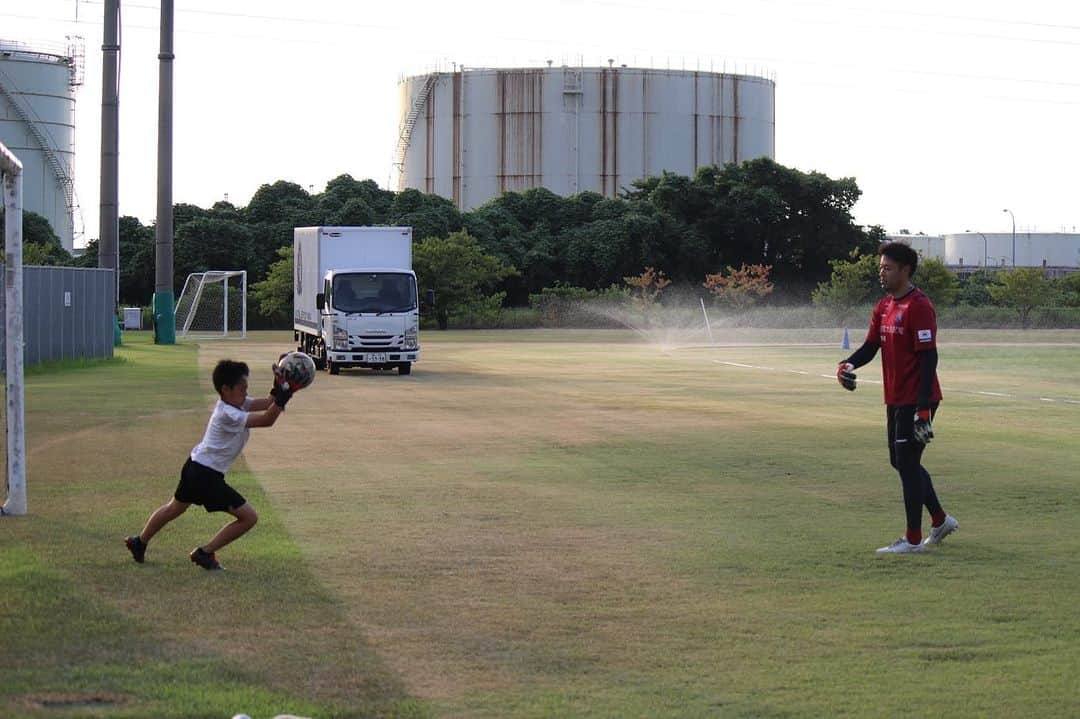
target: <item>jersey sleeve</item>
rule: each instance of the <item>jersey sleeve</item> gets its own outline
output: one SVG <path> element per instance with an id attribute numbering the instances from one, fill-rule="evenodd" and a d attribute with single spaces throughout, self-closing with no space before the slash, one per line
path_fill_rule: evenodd
<path id="1" fill-rule="evenodd" d="M 241 409 L 231 406 L 226 405 L 222 409 L 219 420 L 221 428 L 228 432 L 239 432 L 245 429 L 248 416 L 249 413 Z"/>
<path id="2" fill-rule="evenodd" d="M 936 349 L 937 333 L 936 313 L 930 301 L 923 300 L 913 303 L 908 309 L 907 316 L 908 324 L 912 339 L 914 351 L 918 352 L 932 349 Z"/>

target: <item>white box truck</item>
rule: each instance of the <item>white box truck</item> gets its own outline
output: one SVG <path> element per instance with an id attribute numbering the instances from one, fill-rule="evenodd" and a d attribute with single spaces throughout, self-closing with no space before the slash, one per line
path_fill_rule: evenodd
<path id="1" fill-rule="evenodd" d="M 412 269 L 412 229 L 408 227 L 324 227 L 298 228 L 294 229 L 294 333 L 300 350 L 312 356 L 318 368 L 337 375 L 342 368 L 363 367 L 384 370 L 396 368 L 401 375 L 407 375 L 420 356 L 419 333 L 419 306 L 416 276 Z"/>

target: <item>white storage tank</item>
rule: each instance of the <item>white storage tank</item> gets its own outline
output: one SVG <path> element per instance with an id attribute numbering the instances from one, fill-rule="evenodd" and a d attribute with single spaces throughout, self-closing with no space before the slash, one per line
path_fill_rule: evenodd
<path id="1" fill-rule="evenodd" d="M 1055 233 L 1017 232 L 1014 237 L 1013 232 L 995 233 L 966 232 L 945 235 L 946 265 L 960 266 L 1019 267 L 1041 267 L 1074 270 L 1080 268 L 1080 233 Z"/>
<path id="2" fill-rule="evenodd" d="M 691 176 L 698 167 L 775 155 L 775 81 L 762 77 L 724 73 L 615 67 L 587 68 L 566 66 L 529 69 L 473 69 L 404 78 L 400 86 L 400 132 L 397 161 L 400 189 L 413 188 L 447 197 L 463 210 L 471 209 L 504 192 L 543 187 L 563 196 L 589 190 L 611 197 L 638 178 L 660 174 L 664 170 Z"/>
<path id="3" fill-rule="evenodd" d="M 75 88 L 81 83 L 82 44 L 73 38 L 65 47 L 31 46 L 19 42 L 0 40 L 0 139 L 23 163 L 23 200 L 25 209 L 44 216 L 69 252 L 73 249 L 77 203 L 74 191 L 74 116 Z"/>
<path id="4" fill-rule="evenodd" d="M 907 234 L 886 235 L 887 240 L 893 242 L 900 242 L 908 245 L 914 249 L 924 258 L 945 261 L 945 240 L 943 236 L 919 234 L 915 235 Z"/>

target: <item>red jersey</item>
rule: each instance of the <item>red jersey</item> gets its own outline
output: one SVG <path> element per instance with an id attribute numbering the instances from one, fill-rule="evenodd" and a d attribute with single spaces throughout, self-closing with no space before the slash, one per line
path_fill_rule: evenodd
<path id="1" fill-rule="evenodd" d="M 881 350 L 885 405 L 917 405 L 920 377 L 918 352 L 936 348 L 937 331 L 936 312 L 929 298 L 919 288 L 914 288 L 899 300 L 889 295 L 880 300 L 874 309 L 866 341 L 878 344 Z M 929 402 L 936 403 L 942 399 L 942 393 L 935 373 Z"/>

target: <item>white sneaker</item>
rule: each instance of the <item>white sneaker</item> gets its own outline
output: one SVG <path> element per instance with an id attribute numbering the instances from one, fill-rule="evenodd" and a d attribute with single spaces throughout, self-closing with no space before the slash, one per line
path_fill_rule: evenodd
<path id="1" fill-rule="evenodd" d="M 888 546 L 879 548 L 875 551 L 878 553 L 915 553 L 924 551 L 924 546 L 921 544 L 912 544 L 903 536 Z"/>
<path id="2" fill-rule="evenodd" d="M 958 529 L 958 522 L 952 515 L 947 515 L 944 521 L 939 527 L 931 527 L 929 535 L 923 542 L 923 546 L 930 546 L 939 544 L 949 535 Z"/>

